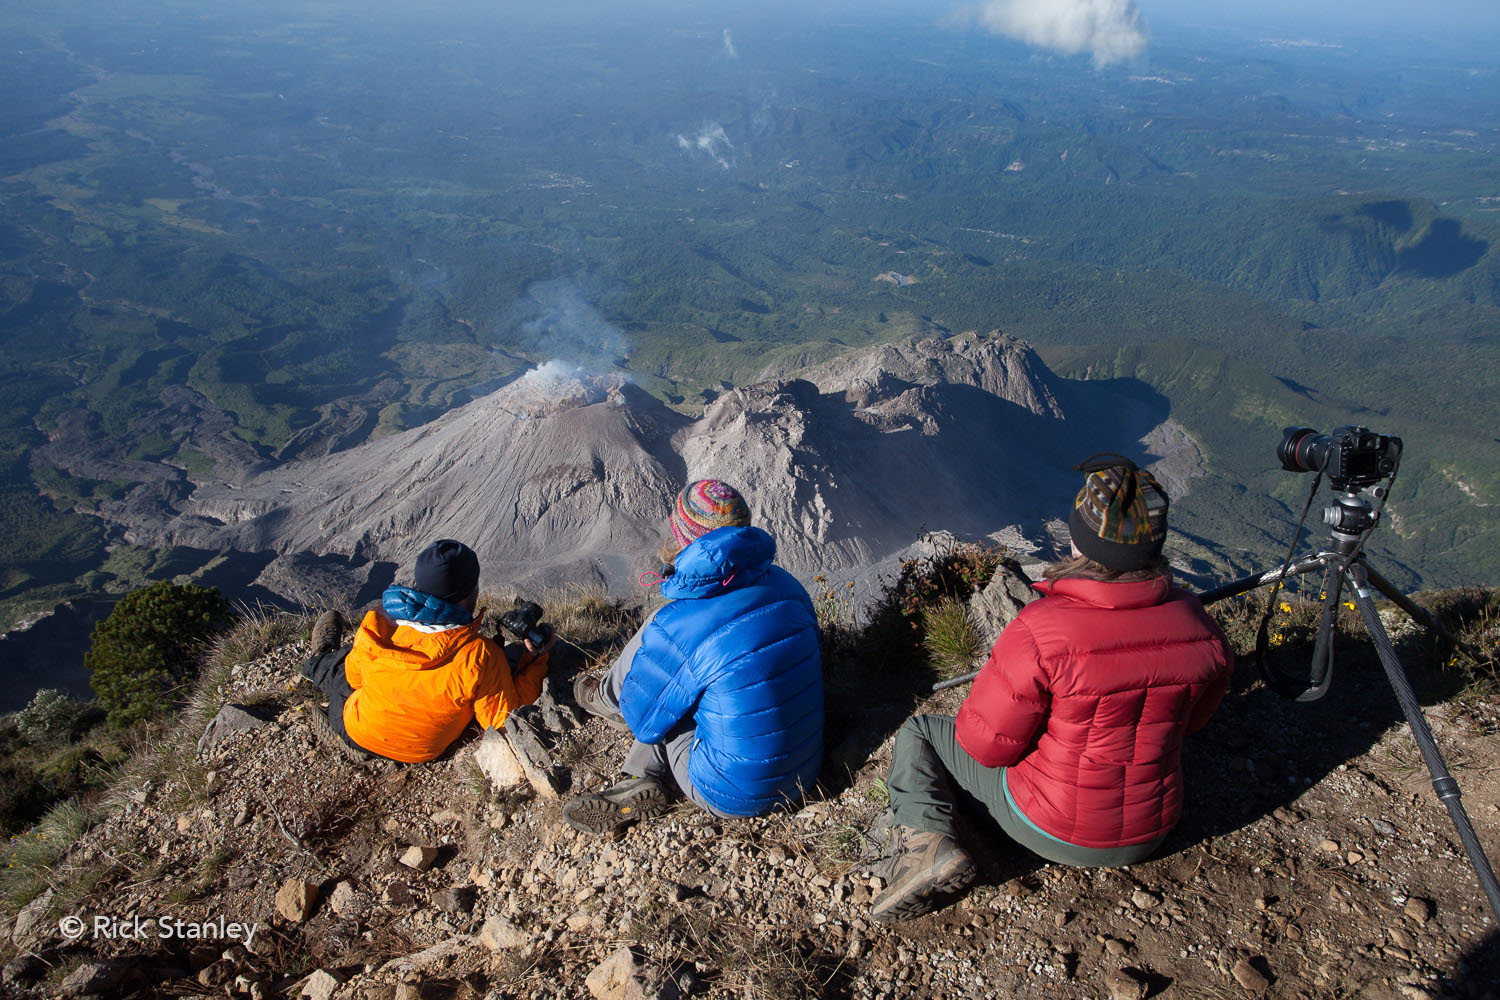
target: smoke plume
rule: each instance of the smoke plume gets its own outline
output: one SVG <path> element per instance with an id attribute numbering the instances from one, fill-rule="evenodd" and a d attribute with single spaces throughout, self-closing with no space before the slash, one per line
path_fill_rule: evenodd
<path id="1" fill-rule="evenodd" d="M 1088 52 L 1097 66 L 1134 59 L 1144 53 L 1147 43 L 1138 7 L 1132 0 L 983 0 L 971 11 L 979 23 L 990 30 L 1030 44 L 1072 54 Z"/>
<path id="2" fill-rule="evenodd" d="M 726 27 L 723 31 L 723 43 L 724 49 L 728 57 L 732 59 L 738 59 L 738 53 L 733 42 L 730 30 Z"/>
<path id="3" fill-rule="evenodd" d="M 548 358 L 556 371 L 566 370 L 572 375 L 587 372 L 603 373 L 615 369 L 620 359 L 628 354 L 628 339 L 585 296 L 575 279 L 556 279 L 532 284 L 515 304 L 501 326 L 508 331 L 505 338 L 518 353 Z"/>

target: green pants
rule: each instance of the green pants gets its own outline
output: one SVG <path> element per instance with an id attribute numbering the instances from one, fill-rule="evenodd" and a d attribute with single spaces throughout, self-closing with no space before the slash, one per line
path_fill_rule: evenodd
<path id="1" fill-rule="evenodd" d="M 887 783 L 895 823 L 920 831 L 942 833 L 957 839 L 955 816 L 959 807 L 990 815 L 1009 838 L 1036 854 L 1052 862 L 1081 867 L 1111 867 L 1136 863 L 1151 855 L 1164 837 L 1147 843 L 1115 848 L 1090 848 L 1072 844 L 1042 832 L 1014 807 L 1005 790 L 1005 768 L 986 768 L 971 757 L 956 740 L 956 719 L 946 716 L 920 715 L 909 718 L 898 732 Z"/>

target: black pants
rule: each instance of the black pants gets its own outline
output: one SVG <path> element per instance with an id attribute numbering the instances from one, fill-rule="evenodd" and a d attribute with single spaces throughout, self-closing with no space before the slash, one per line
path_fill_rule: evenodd
<path id="1" fill-rule="evenodd" d="M 334 730 L 348 746 L 372 758 L 377 756 L 359 745 L 348 735 L 344 722 L 344 707 L 353 690 L 347 679 L 344 667 L 345 659 L 353 646 L 345 646 L 305 661 L 300 673 L 329 697 L 327 717 Z"/>

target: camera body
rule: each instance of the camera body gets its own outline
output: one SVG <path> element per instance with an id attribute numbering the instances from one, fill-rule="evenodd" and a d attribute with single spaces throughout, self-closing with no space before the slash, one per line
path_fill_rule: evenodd
<path id="1" fill-rule="evenodd" d="M 530 640 L 538 649 L 546 643 L 548 636 L 539 626 L 544 613 L 541 606 L 533 602 L 526 602 L 501 614 L 498 619 L 500 625 L 518 638 Z"/>
<path id="2" fill-rule="evenodd" d="M 1312 428 L 1300 427 L 1288 428 L 1276 452 L 1284 470 L 1293 472 L 1326 471 L 1333 489 L 1346 492 L 1365 489 L 1393 475 L 1399 464 L 1403 441 L 1398 437 L 1376 433 L 1363 426 L 1341 426 L 1326 435 L 1319 434 Z"/>

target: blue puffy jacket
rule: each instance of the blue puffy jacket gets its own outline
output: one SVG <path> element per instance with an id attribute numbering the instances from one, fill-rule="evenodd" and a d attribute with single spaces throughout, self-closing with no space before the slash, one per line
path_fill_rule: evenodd
<path id="1" fill-rule="evenodd" d="M 725 527 L 706 533 L 676 556 L 674 573 L 662 583 L 662 595 L 676 600 L 662 608 L 647 625 L 621 690 L 620 708 L 638 741 L 660 743 L 679 722 L 691 715 L 697 729 L 688 765 L 692 783 L 706 802 L 727 815 L 761 815 L 783 801 L 796 799 L 815 782 L 822 762 L 824 713 L 818 624 L 807 591 L 786 571 L 773 565 L 775 542 L 765 531 L 754 527 Z"/>

